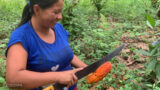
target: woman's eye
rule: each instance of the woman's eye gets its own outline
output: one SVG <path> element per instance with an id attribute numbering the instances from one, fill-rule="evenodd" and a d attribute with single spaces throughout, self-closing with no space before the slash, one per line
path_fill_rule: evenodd
<path id="1" fill-rule="evenodd" d="M 58 12 L 53 12 L 54 14 L 58 14 Z"/>
<path id="2" fill-rule="evenodd" d="M 58 11 L 54 11 L 53 13 L 58 14 L 62 12 L 62 10 L 56 10 Z"/>

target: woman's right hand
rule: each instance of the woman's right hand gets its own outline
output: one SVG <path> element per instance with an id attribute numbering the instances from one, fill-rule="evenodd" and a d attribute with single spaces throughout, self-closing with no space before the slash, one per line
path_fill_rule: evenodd
<path id="1" fill-rule="evenodd" d="M 59 73 L 57 77 L 57 83 L 63 84 L 68 86 L 66 87 L 70 87 L 74 85 L 78 80 L 78 79 L 75 74 L 76 72 L 81 70 L 84 68 L 78 68 L 76 69 L 67 71 L 59 72 L 57 73 Z"/>

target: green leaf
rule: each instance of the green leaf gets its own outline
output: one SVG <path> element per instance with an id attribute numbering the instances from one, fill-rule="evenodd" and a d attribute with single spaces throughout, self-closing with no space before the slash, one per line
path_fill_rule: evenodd
<path id="1" fill-rule="evenodd" d="M 106 20 L 106 17 L 101 13 L 100 12 L 101 20 L 104 21 Z"/>
<path id="2" fill-rule="evenodd" d="M 155 54 L 156 54 L 159 47 L 155 47 L 151 52 L 150 54 L 151 56 L 155 56 Z"/>
<path id="3" fill-rule="evenodd" d="M 149 56 L 150 53 L 144 50 L 136 50 L 138 49 L 134 50 L 135 53 L 139 53 L 145 55 L 145 56 Z"/>
<path id="4" fill-rule="evenodd" d="M 6 44 L 2 44 L 1 43 L 0 48 L 5 48 L 6 46 Z"/>
<path id="5" fill-rule="evenodd" d="M 159 62 L 156 66 L 156 76 L 159 81 L 160 81 L 160 64 Z"/>
<path id="6" fill-rule="evenodd" d="M 153 59 L 153 60 L 150 61 L 147 66 L 147 72 L 149 73 L 154 70 L 156 65 L 157 61 Z"/>
<path id="7" fill-rule="evenodd" d="M 151 52 L 155 47 L 153 45 L 149 45 L 149 51 Z"/>
<path id="8" fill-rule="evenodd" d="M 130 37 L 135 37 L 135 33 L 133 32 L 131 32 L 130 35 Z"/>
<path id="9" fill-rule="evenodd" d="M 154 19 L 151 15 L 148 14 L 146 15 L 147 19 L 147 25 L 152 29 L 154 29 L 156 24 L 156 23 Z"/>
<path id="10" fill-rule="evenodd" d="M 160 33 L 157 32 L 155 35 L 160 35 Z"/>
<path id="11" fill-rule="evenodd" d="M 160 20 L 156 20 L 156 26 L 160 26 Z"/>
<path id="12" fill-rule="evenodd" d="M 152 87 L 152 84 L 144 84 L 148 87 Z"/>
<path id="13" fill-rule="evenodd" d="M 5 83 L 5 79 L 2 77 L 0 77 L 0 84 L 1 84 Z"/>

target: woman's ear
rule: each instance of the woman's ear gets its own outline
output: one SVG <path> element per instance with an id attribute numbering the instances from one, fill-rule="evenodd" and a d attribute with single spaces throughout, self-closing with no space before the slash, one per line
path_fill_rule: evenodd
<path id="1" fill-rule="evenodd" d="M 35 16 L 39 16 L 40 14 L 40 9 L 41 9 L 39 5 L 37 4 L 36 3 L 33 7 L 33 9 Z"/>

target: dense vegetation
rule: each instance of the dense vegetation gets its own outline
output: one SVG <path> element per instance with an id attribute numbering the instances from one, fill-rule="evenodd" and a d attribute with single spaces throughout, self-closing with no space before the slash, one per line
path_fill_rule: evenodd
<path id="1" fill-rule="evenodd" d="M 160 24 L 157 15 L 159 0 L 64 0 L 63 20 L 61 22 L 70 34 L 70 44 L 73 50 L 82 60 L 88 64 L 90 64 L 102 57 L 106 54 L 110 52 L 123 43 L 126 43 L 126 47 L 121 53 L 121 54 L 112 60 L 113 67 L 110 73 L 101 81 L 95 84 L 87 84 L 85 78 L 79 81 L 78 86 L 79 90 L 90 90 L 88 89 L 97 90 L 107 90 L 105 89 L 114 90 L 148 90 L 152 89 L 155 90 L 160 90 L 160 40 L 157 39 L 160 37 L 159 28 Z M 5 83 L 5 62 L 6 60 L 5 55 L 5 51 L 10 34 L 19 22 L 23 8 L 26 3 L 25 0 L 0 0 L 0 62 L 0 90 L 8 90 L 8 89 Z"/>

